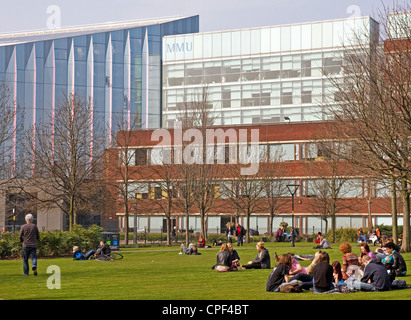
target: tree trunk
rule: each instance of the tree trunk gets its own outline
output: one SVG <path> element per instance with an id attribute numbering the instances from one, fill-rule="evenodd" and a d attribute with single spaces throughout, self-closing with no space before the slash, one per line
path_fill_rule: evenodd
<path id="1" fill-rule="evenodd" d="M 397 213 L 397 198 L 395 182 L 394 178 L 391 178 L 391 184 L 390 188 L 391 192 L 391 198 L 392 218 L 392 234 L 394 242 L 397 243 L 398 239 L 398 232 Z"/>
<path id="2" fill-rule="evenodd" d="M 332 201 L 331 210 L 331 214 L 330 212 L 331 218 L 331 224 L 332 234 L 332 238 L 331 242 L 334 243 L 335 241 L 336 222 L 336 201 L 334 198 Z M 327 227 L 327 223 L 326 221 L 326 225 Z"/>
<path id="3" fill-rule="evenodd" d="M 76 218 L 74 210 L 74 197 L 72 194 L 70 197 L 69 220 L 69 231 L 72 231 L 72 229 L 76 221 Z"/>
<path id="4" fill-rule="evenodd" d="M 190 209 L 186 208 L 186 247 L 190 246 L 189 245 L 189 210 Z"/>
<path id="5" fill-rule="evenodd" d="M 407 188 L 408 186 L 407 182 L 403 179 L 401 180 L 402 188 L 401 192 L 403 203 L 403 233 L 402 244 L 401 248 L 406 252 L 410 252 L 411 251 L 410 244 L 410 193 Z"/>
<path id="6" fill-rule="evenodd" d="M 249 243 L 249 239 L 250 227 L 250 215 L 251 215 L 249 210 L 247 210 L 247 224 L 246 239 L 246 243 Z"/>

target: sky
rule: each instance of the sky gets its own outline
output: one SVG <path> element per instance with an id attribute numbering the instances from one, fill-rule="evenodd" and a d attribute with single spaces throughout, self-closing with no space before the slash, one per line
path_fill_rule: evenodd
<path id="1" fill-rule="evenodd" d="M 269 26 L 274 25 L 298 23 L 323 20 L 340 19 L 355 16 L 374 16 L 376 11 L 384 5 L 391 5 L 394 0 L 33 0 L 3 0 L 0 13 L 0 33 L 8 33 L 58 28 L 126 21 L 143 20 L 157 18 L 200 15 L 200 32 Z"/>

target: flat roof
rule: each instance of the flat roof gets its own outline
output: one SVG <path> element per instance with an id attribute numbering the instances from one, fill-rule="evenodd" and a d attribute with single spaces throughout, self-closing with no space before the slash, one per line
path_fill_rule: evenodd
<path id="1" fill-rule="evenodd" d="M 371 20 L 378 23 L 375 19 L 370 16 L 357 16 L 355 17 L 351 17 L 335 19 L 323 20 L 319 20 L 303 22 L 285 24 L 275 25 L 268 25 L 253 27 L 230 29 L 211 31 L 207 31 L 203 32 L 195 33 L 195 35 L 201 35 L 221 33 L 239 31 L 255 30 L 269 28 L 289 27 L 296 26 L 309 25 L 323 23 L 335 22 L 342 21 L 340 22 L 357 21 Z M 169 38 L 182 36 L 182 37 L 193 34 L 177 34 L 165 36 L 165 38 Z"/>
<path id="2" fill-rule="evenodd" d="M 12 33 L 0 34 L 0 46 L 13 45 L 17 44 L 41 41 L 50 40 L 68 37 L 78 36 L 117 30 L 160 24 L 182 19 L 189 17 L 187 16 L 173 16 L 175 17 L 156 18 L 148 20 L 139 20 L 116 22 L 110 22 L 99 24 L 75 26 L 66 28 L 47 29 L 41 30 L 35 30 Z"/>

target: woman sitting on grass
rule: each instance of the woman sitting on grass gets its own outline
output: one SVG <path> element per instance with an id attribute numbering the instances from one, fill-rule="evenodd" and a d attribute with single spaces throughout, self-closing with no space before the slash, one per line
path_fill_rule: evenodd
<path id="1" fill-rule="evenodd" d="M 329 262 L 329 256 L 327 252 L 322 252 L 320 255 L 318 264 L 314 268 L 313 273 L 314 281 L 313 279 L 314 291 L 316 293 L 321 293 L 329 291 L 334 288 L 334 282 L 333 269 Z"/>
<path id="2" fill-rule="evenodd" d="M 290 277 L 291 276 L 301 273 L 305 274 L 307 273 L 306 269 L 308 268 L 301 266 L 301 265 L 295 257 L 293 253 L 289 253 L 290 257 L 292 261 L 292 266 L 289 272 Z"/>
<path id="3" fill-rule="evenodd" d="M 217 254 L 217 262 L 215 266 L 214 267 L 215 270 L 219 272 L 223 272 L 230 271 L 231 262 L 230 255 L 229 250 L 228 252 L 227 244 L 223 243 L 220 249 L 220 250 Z"/>
<path id="4" fill-rule="evenodd" d="M 350 276 L 347 272 L 349 266 L 353 265 L 360 266 L 359 258 L 356 254 L 351 252 L 353 250 L 348 242 L 342 242 L 340 246 L 340 251 L 343 255 L 342 260 L 342 270 L 343 279 L 346 280 Z"/>
<path id="5" fill-rule="evenodd" d="M 253 261 L 249 261 L 247 265 L 243 265 L 240 267 L 247 269 L 255 268 L 256 269 L 269 269 L 271 266 L 270 260 L 270 256 L 268 251 L 264 246 L 264 242 L 258 242 L 256 246 L 258 252 L 257 256 Z"/>
<path id="6" fill-rule="evenodd" d="M 292 265 L 292 260 L 289 254 L 284 254 L 279 257 L 279 262 L 275 268 L 273 269 L 268 278 L 266 285 L 266 290 L 269 292 L 280 292 L 280 286 L 289 283 L 289 271 Z"/>
<path id="7" fill-rule="evenodd" d="M 310 265 L 306 268 L 305 269 L 306 273 L 299 273 L 294 276 L 290 279 L 290 281 L 294 281 L 296 280 L 301 281 L 302 288 L 306 290 L 308 290 L 313 287 L 313 272 L 314 268 L 319 262 L 320 257 L 323 251 L 319 251 L 315 253 L 314 258 Z"/>

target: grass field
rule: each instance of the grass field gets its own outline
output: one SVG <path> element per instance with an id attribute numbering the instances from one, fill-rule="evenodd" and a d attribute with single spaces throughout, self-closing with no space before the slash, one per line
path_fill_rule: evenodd
<path id="1" fill-rule="evenodd" d="M 82 261 L 73 261 L 72 257 L 39 259 L 38 264 L 39 276 L 23 277 L 22 260 L 0 260 L 0 298 L 7 300 L 216 300 L 220 301 L 231 300 L 411 300 L 411 289 L 385 292 L 361 292 L 341 294 L 317 294 L 307 291 L 296 294 L 272 293 L 266 292 L 266 281 L 271 270 L 243 270 L 227 273 L 220 273 L 209 269 L 215 264 L 218 247 L 200 249 L 201 255 L 195 256 L 178 255 L 179 247 L 158 247 L 152 248 L 121 249 L 124 259 L 112 262 L 101 262 L 92 260 Z M 274 252 L 280 254 L 291 252 L 298 254 L 314 254 L 313 244 L 307 243 L 296 243 L 295 249 L 288 243 L 265 243 L 272 257 L 272 268 L 274 264 Z M 58 266 L 61 273 L 61 289 L 48 289 L 47 282 L 49 277 L 56 274 L 46 272 L 49 266 Z M 238 252 L 243 263 L 254 259 L 257 252 L 254 244 L 248 244 L 241 247 L 234 246 Z M 337 260 L 342 262 L 338 244 L 330 244 L 334 248 L 328 250 L 331 262 Z M 410 274 L 411 260 L 411 253 L 403 254 Z M 359 255 L 361 249 L 353 243 L 353 251 Z M 411 286 L 411 275 L 402 278 Z M 302 265 L 306 266 L 310 263 L 303 260 Z"/>

